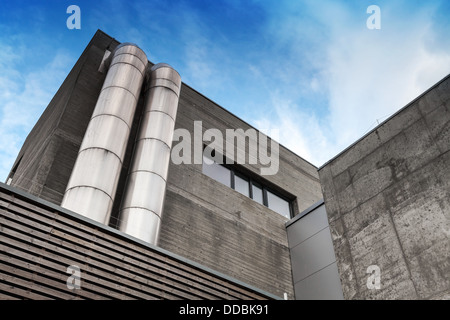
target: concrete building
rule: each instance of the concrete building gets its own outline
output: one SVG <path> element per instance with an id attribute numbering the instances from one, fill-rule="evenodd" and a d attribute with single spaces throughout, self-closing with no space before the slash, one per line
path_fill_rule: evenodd
<path id="1" fill-rule="evenodd" d="M 449 90 L 448 77 L 363 138 L 319 169 L 266 136 L 181 81 L 182 77 L 170 65 L 149 63 L 145 53 L 134 44 L 121 43 L 98 30 L 28 136 L 5 184 L 0 184 L 0 298 L 175 299 L 357 299 L 449 298 L 448 202 Z M 79 289 L 69 285 L 68 272 L 79 273 Z M 380 289 L 369 285 L 368 281 L 380 274 Z M 379 274 L 366 273 L 369 266 L 377 266 Z"/>
<path id="2" fill-rule="evenodd" d="M 317 168 L 282 146 L 273 145 L 271 140 L 243 121 L 180 81 L 179 74 L 169 66 L 162 64 L 153 65 L 136 45 L 121 44 L 99 30 L 93 38 L 30 133 L 19 153 L 8 180 L 10 186 L 52 204 L 61 207 L 61 214 L 71 211 L 70 219 L 77 214 L 101 224 L 120 231 L 132 239 L 138 239 L 255 288 L 275 297 L 294 299 L 294 295 L 289 248 L 285 225 L 288 220 L 322 198 Z M 195 139 L 216 131 L 226 136 L 231 128 L 236 135 L 233 163 L 207 165 L 202 156 L 206 141 L 192 141 L 193 148 L 200 148 L 200 160 L 194 149 L 184 163 L 174 163 L 170 154 L 173 143 L 173 152 L 188 153 L 178 149 L 183 139 L 172 136 L 182 132 Z M 277 155 L 277 173 L 269 175 L 260 174 L 268 166 L 260 161 L 259 144 L 261 139 L 265 140 L 270 151 Z M 213 157 L 228 156 L 230 151 L 217 147 Z M 245 164 L 238 161 L 240 154 L 246 156 Z M 180 141 L 172 143 L 172 137 Z"/>
<path id="3" fill-rule="evenodd" d="M 319 169 L 319 173 L 345 299 L 450 299 L 450 103 L 450 76 L 447 76 L 383 123 Z M 367 283 L 369 275 L 368 268 L 372 265 L 379 267 L 380 289 L 369 289 Z"/>

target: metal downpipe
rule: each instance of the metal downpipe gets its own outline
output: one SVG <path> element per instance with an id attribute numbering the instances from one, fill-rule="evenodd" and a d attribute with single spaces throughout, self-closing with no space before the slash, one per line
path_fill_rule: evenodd
<path id="1" fill-rule="evenodd" d="M 166 64 L 157 64 L 150 69 L 147 81 L 144 113 L 142 118 L 133 156 L 132 164 L 129 172 L 123 199 L 121 205 L 119 230 L 145 241 L 156 245 L 158 241 L 161 220 L 166 188 L 166 184 L 173 136 L 181 84 L 181 79 L 179 75 L 173 68 Z"/>
<path id="2" fill-rule="evenodd" d="M 108 224 L 129 136 L 132 123 L 145 75 L 148 60 L 144 52 L 134 44 L 124 43 L 117 47 L 113 53 L 110 65 L 102 88 L 84 137 L 62 201 L 61 206 L 104 224 Z"/>

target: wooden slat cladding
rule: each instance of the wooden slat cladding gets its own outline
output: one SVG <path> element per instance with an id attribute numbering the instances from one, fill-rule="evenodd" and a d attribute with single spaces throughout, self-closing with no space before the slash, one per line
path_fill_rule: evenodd
<path id="1" fill-rule="evenodd" d="M 248 300 L 254 299 L 261 300 L 275 298 L 270 295 L 199 266 L 184 259 L 134 240 L 108 227 L 97 224 L 45 202 L 1 184 L 0 189 L 0 299 L 125 299 L 165 299 L 216 300 L 220 299 L 233 300 L 239 299 Z M 81 273 L 80 289 L 68 289 L 66 280 L 72 275 L 66 270 L 70 266 L 77 266 Z"/>

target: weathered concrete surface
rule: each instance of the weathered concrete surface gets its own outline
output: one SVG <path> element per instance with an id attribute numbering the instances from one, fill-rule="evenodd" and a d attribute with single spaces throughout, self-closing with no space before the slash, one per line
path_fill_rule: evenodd
<path id="1" fill-rule="evenodd" d="M 281 297 L 286 293 L 290 299 L 294 298 L 290 256 L 285 225 L 287 219 L 253 200 L 203 174 L 201 164 L 177 164 L 170 163 L 166 197 L 159 244 L 163 248 L 186 257 Z M 260 163 L 240 165 L 240 169 L 267 185 L 291 198 L 295 204 L 295 214 L 307 208 L 322 197 L 316 168 L 280 145 L 279 172 L 274 175 L 260 177 Z M 182 85 L 175 128 L 187 129 L 193 137 L 194 121 L 202 121 L 203 130 L 210 128 L 217 128 L 225 135 L 225 130 L 241 128 L 245 131 L 251 127 L 246 123 L 186 85 Z M 248 154 L 249 142 L 244 151 Z"/>
<path id="2" fill-rule="evenodd" d="M 345 299 L 447 299 L 450 295 L 450 85 L 450 77 L 448 76 L 377 128 L 319 169 L 319 173 L 339 269 Z M 367 286 L 369 275 L 366 271 L 370 265 L 379 265 L 381 272 L 381 288 L 369 290 Z"/>

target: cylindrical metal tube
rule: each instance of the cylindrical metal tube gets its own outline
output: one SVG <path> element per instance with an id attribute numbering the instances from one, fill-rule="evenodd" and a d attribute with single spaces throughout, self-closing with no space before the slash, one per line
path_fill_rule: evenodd
<path id="1" fill-rule="evenodd" d="M 147 68 L 148 60 L 144 52 L 134 44 L 124 43 L 115 48 L 105 80 L 81 145 L 71 176 L 69 180 L 61 206 L 102 223 L 108 224 L 129 136 L 130 130 Z"/>
<path id="2" fill-rule="evenodd" d="M 179 75 L 173 68 L 166 64 L 157 64 L 150 69 L 146 91 L 145 104 L 145 110 L 141 121 L 139 134 L 136 143 L 131 167 L 127 181 L 123 199 L 121 205 L 119 230 L 145 241 L 156 245 L 158 241 L 161 220 L 166 188 L 166 183 L 176 116 L 181 85 L 181 79 Z"/>

